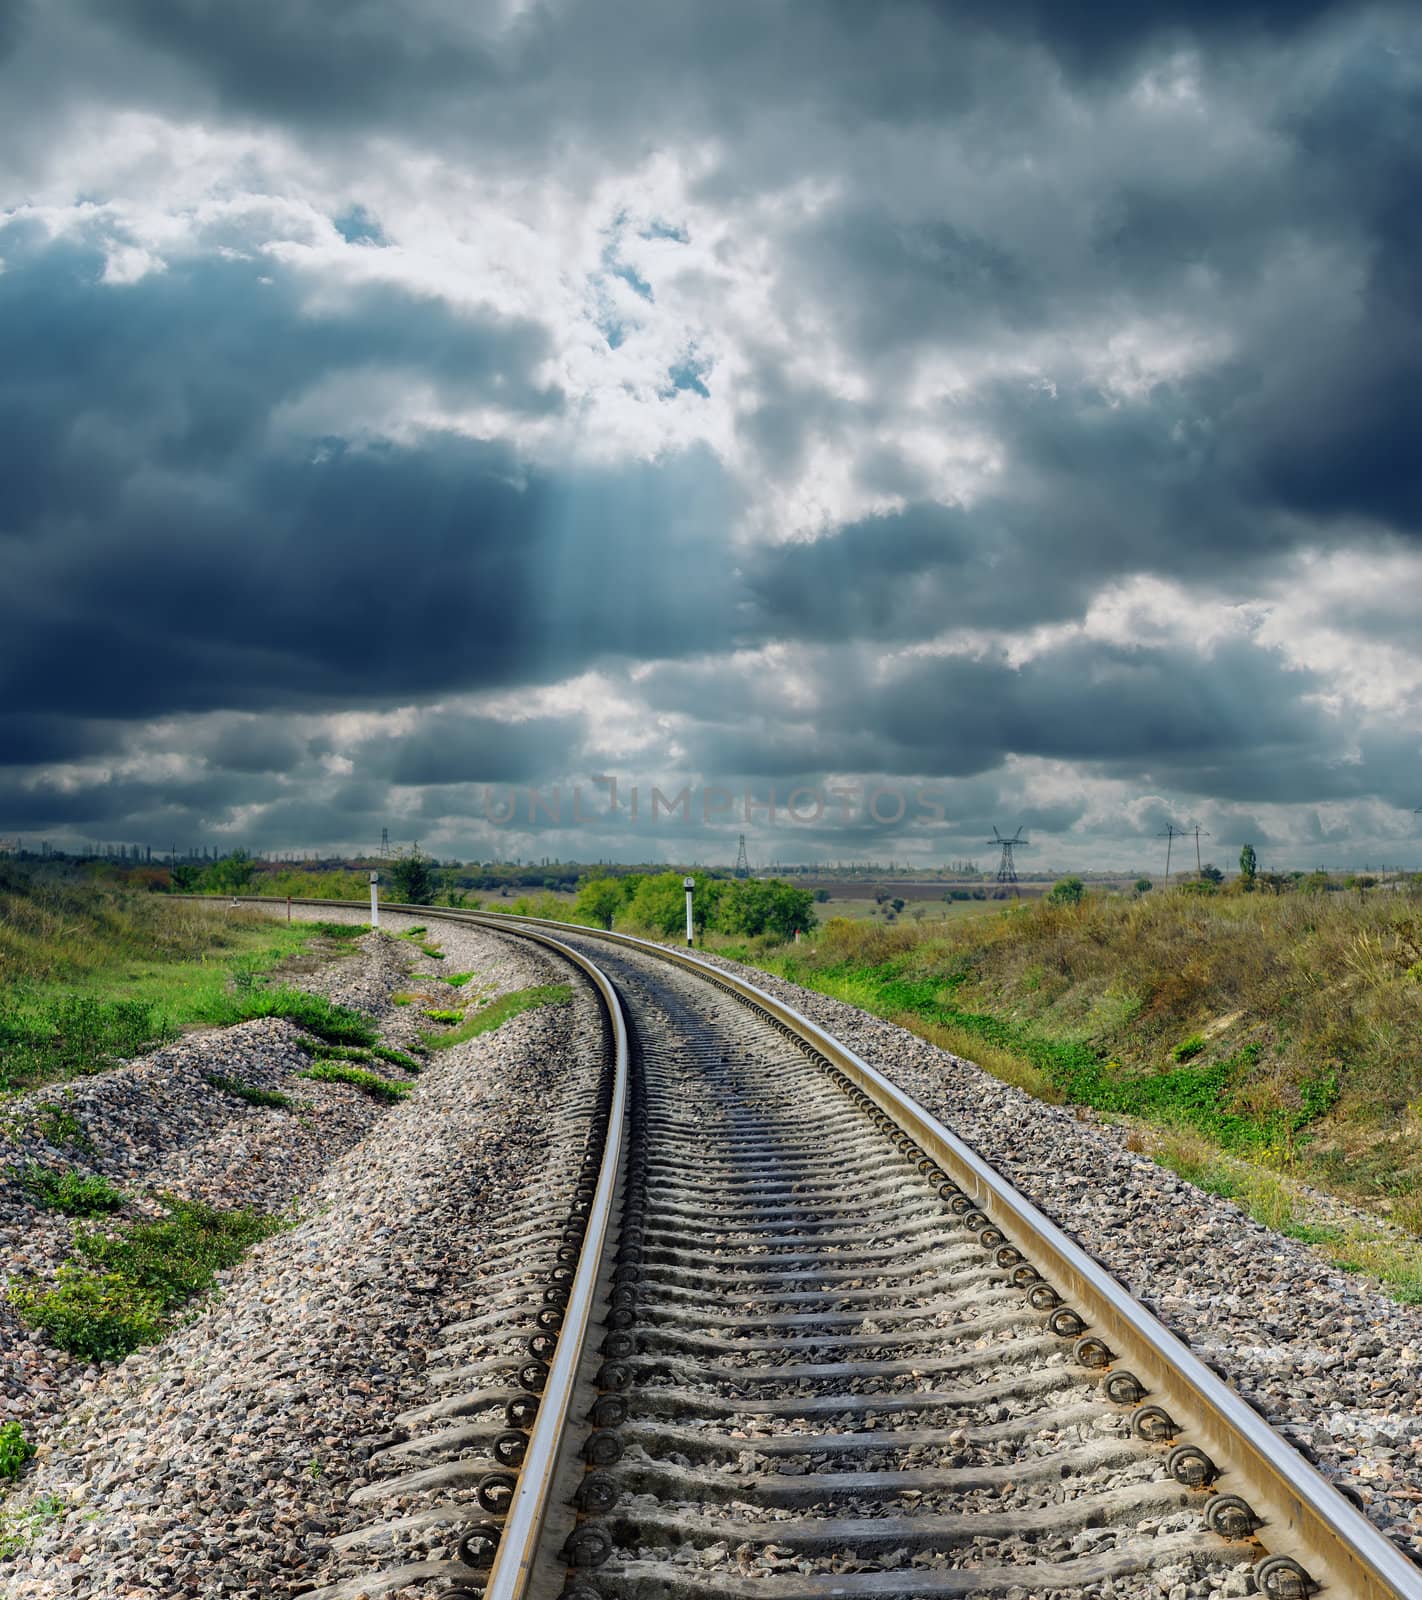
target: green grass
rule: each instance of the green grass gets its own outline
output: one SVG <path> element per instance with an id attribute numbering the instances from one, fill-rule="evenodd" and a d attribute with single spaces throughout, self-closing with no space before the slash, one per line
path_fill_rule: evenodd
<path id="1" fill-rule="evenodd" d="M 1386 896 L 1220 893 L 1206 897 L 1158 891 L 1137 899 L 1090 893 L 1079 906 L 1029 904 L 931 929 L 831 921 L 806 945 L 726 945 L 721 952 L 904 1025 L 1043 1098 L 1082 1105 L 1205 1142 L 1218 1162 L 1234 1158 L 1263 1176 L 1249 1204 L 1263 1215 L 1268 1184 L 1282 1175 L 1342 1196 L 1422 1236 L 1422 1060 L 1416 1049 L 1418 1007 L 1422 1004 L 1422 897 L 1417 884 Z M 1341 1241 L 1296 1218 L 1280 1226 L 1301 1226 L 1338 1264 L 1372 1272 L 1399 1298 L 1411 1300 L 1421 1280 L 1407 1253 L 1349 1228 Z"/>
<path id="2" fill-rule="evenodd" d="M 52 1287 L 33 1280 L 12 1284 L 6 1295 L 25 1323 L 43 1332 L 59 1347 L 90 1361 L 120 1360 L 134 1349 L 162 1338 L 178 1309 L 193 1296 L 211 1287 L 217 1272 L 236 1264 L 249 1246 L 288 1225 L 287 1220 L 248 1209 L 222 1211 L 194 1202 L 164 1197 L 165 1219 L 128 1225 L 112 1233 L 97 1227 L 77 1233 L 73 1256 L 60 1268 Z"/>
<path id="3" fill-rule="evenodd" d="M 423 1064 L 419 1059 L 409 1053 L 394 1047 L 378 1044 L 370 1047 L 369 1053 L 372 1057 L 400 1067 L 413 1074 L 417 1074 L 422 1070 Z"/>
<path id="4" fill-rule="evenodd" d="M 1352 1215 L 1310 1221 L 1308 1199 L 1298 1186 L 1280 1174 L 1223 1154 L 1208 1141 L 1188 1134 L 1166 1132 L 1131 1141 L 1146 1146 L 1155 1161 L 1207 1192 L 1231 1200 L 1259 1223 L 1315 1248 L 1339 1269 L 1372 1275 L 1393 1298 L 1404 1304 L 1422 1305 L 1422 1242 L 1400 1228 L 1374 1224 L 1366 1216 Z"/>
<path id="5" fill-rule="evenodd" d="M 224 1015 L 216 1021 L 224 1024 L 262 1017 L 277 1017 L 286 1019 L 329 1043 L 368 1046 L 374 1044 L 378 1036 L 374 1025 L 360 1013 L 319 996 L 289 987 L 262 989 L 225 997 Z"/>
<path id="6" fill-rule="evenodd" d="M 42 1207 L 75 1217 L 90 1217 L 108 1214 L 121 1209 L 127 1197 L 100 1175 L 83 1175 L 71 1169 L 58 1174 L 35 1163 L 29 1163 L 17 1176 L 20 1187 Z"/>
<path id="7" fill-rule="evenodd" d="M 419 943 L 419 947 L 425 956 L 431 959 L 442 961 L 446 959 L 446 955 L 439 947 L 425 943 Z"/>
<path id="8" fill-rule="evenodd" d="M 291 1096 L 278 1091 L 268 1090 L 221 1074 L 209 1073 L 204 1075 L 204 1081 L 214 1088 L 233 1096 L 253 1106 L 277 1109 L 291 1109 L 295 1103 Z"/>
<path id="9" fill-rule="evenodd" d="M 358 1067 L 346 1065 L 338 1061 L 323 1060 L 300 1074 L 301 1077 L 323 1082 L 348 1084 L 359 1089 L 373 1099 L 386 1103 L 393 1103 L 408 1097 L 411 1085 L 386 1079 Z"/>
<path id="10" fill-rule="evenodd" d="M 25 1436 L 22 1426 L 18 1421 L 10 1421 L 0 1425 L 0 1481 L 12 1480 L 18 1477 L 25 1464 L 35 1453 L 35 1446 Z"/>
<path id="11" fill-rule="evenodd" d="M 430 1009 L 424 1011 L 423 1015 L 428 1019 L 439 1023 L 454 1024 L 462 1022 L 465 1013 L 459 1009 Z"/>
<path id="12" fill-rule="evenodd" d="M 381 1060 L 400 1067 L 413 1074 L 419 1074 L 424 1064 L 410 1053 L 380 1043 L 367 1047 L 356 1047 L 333 1045 L 318 1041 L 303 1041 L 300 1046 L 309 1054 L 321 1060 L 342 1060 L 366 1063 Z"/>
<path id="13" fill-rule="evenodd" d="M 466 971 L 448 974 L 441 981 L 455 987 L 462 987 L 476 977 L 475 973 Z"/>
<path id="14" fill-rule="evenodd" d="M 497 1028 L 512 1017 L 535 1007 L 569 1003 L 572 989 L 565 983 L 530 987 L 503 995 L 447 1031 L 437 1035 L 425 1035 L 424 1043 L 430 1050 L 442 1050 L 467 1041 L 479 1035 Z"/>
<path id="15" fill-rule="evenodd" d="M 178 901 L 85 878 L 54 877 L 0 863 L 0 1092 L 19 1090 L 95 1072 L 173 1039 L 185 1025 L 226 1025 L 252 1016 L 284 1015 L 319 1030 L 324 1015 L 294 989 L 267 987 L 268 975 L 284 961 L 322 944 L 346 943 L 366 930 L 346 924 L 285 924 L 256 911 L 233 911 L 226 905 Z"/>

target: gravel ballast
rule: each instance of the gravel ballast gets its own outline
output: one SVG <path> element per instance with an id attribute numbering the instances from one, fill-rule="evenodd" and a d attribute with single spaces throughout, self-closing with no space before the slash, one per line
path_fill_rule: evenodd
<path id="1" fill-rule="evenodd" d="M 25 1549 L 0 1575 L 11 1591 L 44 1600 L 52 1596 L 164 1600 L 173 1595 L 267 1596 L 309 1583 L 328 1562 L 330 1538 L 363 1520 L 346 1498 L 363 1483 L 367 1456 L 391 1442 L 394 1417 L 427 1398 L 421 1376 L 426 1352 L 441 1326 L 478 1311 L 489 1241 L 530 1178 L 559 1156 L 549 1130 L 568 1089 L 595 1067 L 601 1039 L 594 1000 L 578 985 L 571 1004 L 526 1011 L 480 1037 L 432 1056 L 404 1102 L 386 1110 L 346 1085 L 301 1084 L 363 1107 L 365 1138 L 328 1151 L 325 1175 L 298 1195 L 301 1224 L 254 1247 L 190 1323 L 103 1373 L 83 1369 L 67 1387 L 79 1402 L 44 1438 L 40 1459 L 5 1506 L 12 1528 L 34 1508 L 59 1503 L 63 1510 L 30 1524 Z M 566 967 L 522 944 L 447 924 L 430 928 L 451 970 L 473 970 L 484 996 L 570 978 Z M 405 1009 L 388 1005 L 392 989 L 436 986 L 440 964 L 402 941 L 368 940 L 388 969 L 382 975 L 342 962 L 302 983 L 346 1004 L 363 999 L 406 1028 Z M 229 1146 L 238 1200 L 245 1161 Z M 184 1158 L 213 1144 L 196 1136 L 183 1143 Z M 447 1003 L 462 992 L 438 984 Z"/>

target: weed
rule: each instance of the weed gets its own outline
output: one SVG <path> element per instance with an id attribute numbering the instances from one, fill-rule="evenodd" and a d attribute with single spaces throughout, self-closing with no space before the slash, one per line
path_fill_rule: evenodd
<path id="1" fill-rule="evenodd" d="M 35 1445 L 25 1437 L 22 1426 L 18 1421 L 10 1421 L 0 1425 L 0 1480 L 12 1480 L 18 1477 L 24 1465 L 35 1453 Z"/>
<path id="2" fill-rule="evenodd" d="M 93 1217 L 118 1211 L 125 1203 L 126 1196 L 100 1175 L 83 1175 L 71 1169 L 58 1174 L 32 1162 L 18 1176 L 18 1183 L 39 1205 L 75 1217 Z"/>
<path id="3" fill-rule="evenodd" d="M 247 1208 L 223 1211 L 195 1202 L 166 1197 L 163 1202 L 168 1215 L 160 1221 L 133 1224 L 114 1235 L 95 1228 L 76 1236 L 75 1249 L 97 1266 L 118 1275 L 143 1292 L 153 1295 L 164 1311 L 210 1287 L 216 1273 L 237 1263 L 248 1247 L 287 1226 L 285 1220 Z"/>
<path id="4" fill-rule="evenodd" d="M 267 1090 L 220 1074 L 209 1073 L 204 1075 L 204 1080 L 211 1086 L 255 1106 L 267 1108 L 289 1109 L 295 1104 L 291 1097 L 278 1091 Z"/>
<path id="5" fill-rule="evenodd" d="M 426 1037 L 423 1042 L 430 1050 L 441 1050 L 466 1041 L 498 1027 L 510 1018 L 534 1007 L 569 1003 L 572 989 L 566 984 L 534 986 L 506 994 L 442 1034 Z"/>
<path id="6" fill-rule="evenodd" d="M 369 923 L 350 923 L 319 921 L 304 925 L 320 937 L 337 941 L 353 941 L 372 931 Z"/>
<path id="7" fill-rule="evenodd" d="M 423 925 L 418 925 L 403 930 L 399 937 L 412 940 L 416 940 L 427 932 L 427 928 Z"/>
<path id="8" fill-rule="evenodd" d="M 96 1228 L 75 1235 L 75 1257 L 61 1266 L 51 1288 L 32 1280 L 11 1284 L 6 1296 L 28 1325 L 42 1330 L 60 1347 L 89 1361 L 118 1360 L 140 1346 L 160 1340 L 171 1320 L 170 1314 L 188 1298 L 210 1287 L 217 1272 L 235 1264 L 248 1246 L 288 1225 L 285 1220 L 246 1209 L 223 1212 L 195 1202 L 163 1197 L 167 1216 L 160 1221 L 131 1224 L 112 1234 Z"/>
<path id="9" fill-rule="evenodd" d="M 413 1074 L 418 1074 L 422 1069 L 423 1063 L 407 1052 L 386 1045 L 373 1045 L 370 1050 L 371 1056 L 402 1068 Z"/>
<path id="10" fill-rule="evenodd" d="M 457 1024 L 463 1020 L 464 1011 L 457 1009 L 431 1009 L 424 1011 L 423 1015 L 430 1020 L 441 1023 L 450 1024 Z"/>
<path id="11" fill-rule="evenodd" d="M 308 1054 L 322 1060 L 341 1060 L 367 1063 L 378 1060 L 386 1061 L 412 1073 L 419 1073 L 422 1063 L 407 1052 L 388 1046 L 378 1044 L 367 1047 L 357 1047 L 333 1045 L 318 1041 L 302 1041 L 300 1047 Z"/>
<path id="12" fill-rule="evenodd" d="M 1205 1049 L 1205 1041 L 1201 1035 L 1195 1034 L 1177 1044 L 1171 1051 L 1172 1058 L 1178 1063 L 1186 1063 Z"/>
<path id="13" fill-rule="evenodd" d="M 408 1084 L 385 1079 L 356 1067 L 344 1065 L 336 1061 L 322 1060 L 299 1076 L 317 1081 L 350 1084 L 376 1100 L 391 1104 L 407 1097 L 411 1090 Z"/>
<path id="14" fill-rule="evenodd" d="M 473 979 L 477 975 L 468 971 L 447 974 L 442 981 L 454 987 L 462 987 Z"/>
<path id="15" fill-rule="evenodd" d="M 11 1284 L 6 1296 L 27 1325 L 45 1332 L 56 1346 L 90 1361 L 120 1360 L 137 1347 L 160 1340 L 164 1327 L 161 1307 L 154 1297 L 139 1290 L 119 1274 L 99 1274 L 71 1263 L 60 1267 L 54 1287 L 46 1290 L 34 1283 Z"/>
<path id="16" fill-rule="evenodd" d="M 68 1149 L 83 1153 L 93 1152 L 93 1142 L 77 1115 L 65 1106 L 46 1101 L 35 1108 L 35 1114 L 29 1126 L 34 1135 L 57 1149 Z"/>
<path id="17" fill-rule="evenodd" d="M 35 1498 L 28 1507 L 11 1510 L 0 1510 L 0 1559 L 12 1558 L 28 1550 L 48 1526 L 60 1517 L 65 1509 L 64 1502 L 53 1494 L 44 1494 Z"/>
<path id="18" fill-rule="evenodd" d="M 323 997 L 287 987 L 241 996 L 236 1007 L 240 1014 L 233 1021 L 270 1016 L 283 1018 L 329 1042 L 339 1044 L 370 1045 L 377 1040 L 376 1030 L 369 1020 L 354 1010 L 337 1004 Z"/>
<path id="19" fill-rule="evenodd" d="M 418 946 L 425 956 L 431 959 L 442 961 L 446 959 L 445 953 L 439 948 L 433 945 L 422 943 Z"/>
<path id="20" fill-rule="evenodd" d="M 173 1037 L 173 1031 L 148 1002 L 129 1000 L 106 1001 L 90 994 L 35 994 L 18 991 L 0 1006 L 0 1089 L 95 1073 L 118 1060 L 128 1059 Z"/>

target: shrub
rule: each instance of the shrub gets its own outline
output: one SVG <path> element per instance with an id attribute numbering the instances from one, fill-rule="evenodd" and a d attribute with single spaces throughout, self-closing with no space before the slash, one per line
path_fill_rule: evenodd
<path id="1" fill-rule="evenodd" d="M 1085 893 L 1084 883 L 1079 877 L 1069 876 L 1058 880 L 1046 898 L 1049 903 L 1056 905 L 1078 905 L 1082 900 Z"/>
<path id="2" fill-rule="evenodd" d="M 1174 1060 L 1183 1063 L 1198 1055 L 1205 1047 L 1205 1042 L 1202 1036 L 1195 1034 L 1179 1043 L 1172 1049 L 1171 1054 Z"/>
<path id="3" fill-rule="evenodd" d="M 19 1184 L 39 1205 L 76 1217 L 89 1217 L 107 1214 L 119 1210 L 126 1202 L 126 1196 L 100 1175 L 83 1175 L 73 1170 L 56 1173 L 32 1162 L 19 1176 Z"/>
<path id="4" fill-rule="evenodd" d="M 359 1089 L 373 1099 L 387 1103 L 394 1103 L 407 1097 L 410 1092 L 410 1085 L 385 1079 L 359 1068 L 323 1060 L 299 1075 L 316 1081 L 347 1084 Z"/>
<path id="5" fill-rule="evenodd" d="M 427 905 L 433 903 L 436 889 L 435 878 L 429 861 L 416 847 L 399 857 L 390 865 L 389 874 L 393 896 L 399 903 Z"/>
<path id="6" fill-rule="evenodd" d="M 35 1446 L 25 1436 L 21 1424 L 17 1421 L 9 1421 L 0 1426 L 0 1480 L 11 1480 L 17 1477 L 25 1464 L 35 1453 Z"/>
<path id="7" fill-rule="evenodd" d="M 98 1274 L 71 1263 L 60 1267 L 55 1285 L 47 1291 L 30 1282 L 12 1285 L 7 1296 L 26 1324 L 47 1334 L 54 1344 L 74 1355 L 92 1361 L 119 1360 L 141 1345 L 156 1342 L 163 1335 L 163 1313 L 156 1297 L 137 1288 L 119 1273 Z"/>
<path id="8" fill-rule="evenodd" d="M 445 1009 L 443 1010 L 425 1010 L 424 1015 L 432 1021 L 449 1024 L 455 1024 L 463 1021 L 463 1011 L 455 1009 Z"/>

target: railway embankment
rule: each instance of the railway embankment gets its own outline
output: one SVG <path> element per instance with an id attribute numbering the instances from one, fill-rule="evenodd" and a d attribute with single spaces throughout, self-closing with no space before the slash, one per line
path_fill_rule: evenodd
<path id="1" fill-rule="evenodd" d="M 481 1305 L 485 1243 L 524 1184 L 559 1154 L 549 1132 L 558 1101 L 599 1041 L 575 994 L 570 1004 L 540 1004 L 463 1043 L 429 1053 L 413 1075 L 379 1060 L 380 1078 L 409 1089 L 386 1104 L 353 1084 L 302 1077 L 314 1064 L 288 1023 L 258 1022 L 196 1038 L 77 1086 L 74 1115 L 97 1132 L 88 1167 L 115 1180 L 133 1169 L 212 1204 L 281 1213 L 283 1226 L 218 1275 L 218 1292 L 193 1303 L 158 1343 L 136 1348 L 118 1363 L 66 1361 L 34 1330 L 14 1320 L 18 1400 L 28 1397 L 40 1453 L 0 1509 L 4 1580 L 32 1597 L 280 1593 L 326 1562 L 330 1539 L 356 1516 L 346 1504 L 370 1454 L 391 1441 L 391 1418 L 420 1393 L 424 1347 L 450 1316 Z M 415 939 L 366 936 L 360 957 L 306 977 L 313 990 L 374 1018 L 397 1050 L 434 1031 L 422 1013 L 466 998 L 471 1012 L 567 976 L 543 957 L 480 932 L 442 925 L 427 956 Z M 213 1070 L 303 1098 L 301 1112 L 228 1102 L 205 1081 Z M 63 1225 L 34 1270 L 52 1274 Z M 413 919 L 389 919 L 396 934 Z"/>

